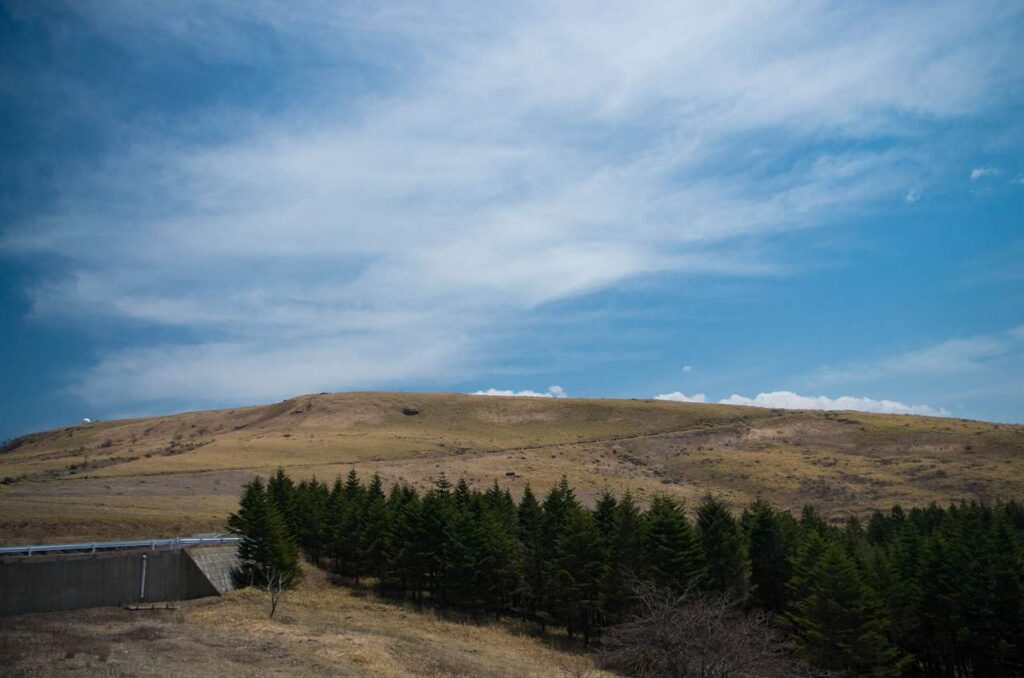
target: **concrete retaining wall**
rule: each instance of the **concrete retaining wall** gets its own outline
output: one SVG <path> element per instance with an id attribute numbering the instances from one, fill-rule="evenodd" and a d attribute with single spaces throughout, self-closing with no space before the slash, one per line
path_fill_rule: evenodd
<path id="1" fill-rule="evenodd" d="M 216 586 L 185 549 L 172 549 L 72 555 L 46 555 L 10 558 L 0 561 L 0 614 L 14 614 L 121 605 L 132 603 L 182 600 L 218 594 L 219 578 Z M 223 553 L 216 560 L 222 570 L 230 559 L 230 554 Z M 144 555 L 146 563 L 145 595 L 140 595 Z M 204 547 L 190 550 L 200 554 Z"/>

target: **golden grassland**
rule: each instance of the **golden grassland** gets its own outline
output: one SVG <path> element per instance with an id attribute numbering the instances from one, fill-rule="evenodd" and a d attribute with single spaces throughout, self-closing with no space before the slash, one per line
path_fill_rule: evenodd
<path id="1" fill-rule="evenodd" d="M 556 637 L 542 640 L 527 635 L 528 628 L 511 623 L 468 623 L 448 620 L 330 584 L 322 571 L 306 565 L 304 578 L 296 590 L 286 595 L 274 618 L 268 619 L 266 595 L 254 589 L 235 591 L 222 597 L 176 603 L 173 610 L 134 611 L 110 608 L 0 618 L 0 674 L 12 676 L 174 676 L 207 675 L 222 678 L 263 675 L 319 676 L 606 676 L 594 668 L 592 657 Z"/>
<path id="2" fill-rule="evenodd" d="M 899 503 L 913 505 L 969 499 L 1024 498 L 1024 427 L 963 420 L 844 412 L 830 413 L 652 401 L 514 398 L 412 393 L 308 394 L 271 405 L 88 424 L 24 436 L 0 454 L 0 498 L 0 542 L 14 543 L 169 535 L 223 529 L 225 514 L 234 509 L 241 484 L 256 474 L 265 476 L 281 465 L 295 478 L 316 477 L 330 481 L 354 468 L 365 476 L 377 472 L 388 482 L 403 481 L 423 487 L 443 473 L 482 485 L 496 480 L 518 494 L 527 482 L 542 492 L 565 474 L 587 502 L 605 487 L 619 492 L 629 489 L 643 500 L 660 491 L 693 503 L 710 490 L 739 508 L 760 495 L 781 508 L 813 503 L 834 520 Z"/>

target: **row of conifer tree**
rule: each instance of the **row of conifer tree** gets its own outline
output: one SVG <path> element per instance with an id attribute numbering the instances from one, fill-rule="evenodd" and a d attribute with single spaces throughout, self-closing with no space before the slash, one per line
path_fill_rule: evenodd
<path id="1" fill-rule="evenodd" d="M 633 610 L 630 581 L 649 580 L 676 590 L 731 596 L 751 607 L 772 611 L 814 666 L 858 674 L 922 676 L 1020 676 L 1024 670 L 1024 509 L 1020 503 L 970 503 L 874 513 L 866 525 L 854 518 L 837 527 L 806 506 L 798 517 L 758 499 L 737 518 L 721 501 L 709 495 L 696 507 L 693 520 L 681 504 L 667 496 L 654 496 L 644 508 L 629 494 L 602 493 L 592 510 L 585 507 L 564 478 L 540 499 L 527 487 L 518 503 L 497 482 L 483 493 L 460 480 L 453 486 L 442 475 L 426 493 L 401 483 L 386 492 L 378 475 L 364 485 L 354 471 L 331 486 L 314 479 L 296 483 L 279 469 L 265 485 L 257 479 L 245 487 L 239 512 L 230 516 L 229 527 L 246 537 L 240 546 L 243 574 L 254 584 L 270 568 L 291 580 L 297 572 L 298 548 L 312 561 L 356 582 L 369 577 L 383 592 L 474 615 L 513 615 L 536 621 L 543 627 L 560 626 L 589 643 L 603 627 L 626 619 Z"/>

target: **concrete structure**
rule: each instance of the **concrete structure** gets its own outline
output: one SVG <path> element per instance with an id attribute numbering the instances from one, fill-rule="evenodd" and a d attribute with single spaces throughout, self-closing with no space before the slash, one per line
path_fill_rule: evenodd
<path id="1" fill-rule="evenodd" d="M 229 574 L 235 565 L 234 546 L 217 546 L 188 549 L 140 550 L 73 555 L 48 555 L 11 557 L 0 560 L 0 614 L 15 614 L 189 599 L 220 594 L 234 587 Z"/>
<path id="2" fill-rule="evenodd" d="M 215 546 L 191 548 L 187 550 L 188 555 L 219 595 L 235 589 L 235 585 L 232 573 L 238 567 L 237 546 L 230 545 L 228 546 Z"/>

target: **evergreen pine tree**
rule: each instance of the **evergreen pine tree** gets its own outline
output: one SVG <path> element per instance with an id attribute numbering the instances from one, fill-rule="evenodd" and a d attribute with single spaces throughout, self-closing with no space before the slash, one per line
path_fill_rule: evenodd
<path id="1" fill-rule="evenodd" d="M 579 507 L 572 507 L 555 544 L 553 556 L 547 563 L 548 577 L 553 590 L 549 600 L 549 611 L 555 619 L 565 624 L 570 637 L 577 632 L 581 634 L 586 646 L 602 620 L 604 579 L 607 575 L 606 556 L 602 536 L 592 515 Z"/>
<path id="2" fill-rule="evenodd" d="M 274 614 L 281 594 L 298 580 L 300 571 L 297 546 L 290 536 L 273 500 L 269 497 L 260 480 L 256 478 L 244 487 L 238 512 L 230 515 L 228 521 L 229 529 L 241 537 L 238 548 L 239 567 L 236 573 L 236 580 L 243 584 L 258 586 L 266 589 L 270 595 L 270 617 Z"/>
<path id="3" fill-rule="evenodd" d="M 808 596 L 814 583 L 814 573 L 820 559 L 829 544 L 827 539 L 821 531 L 812 528 L 805 532 L 796 552 L 792 557 L 790 569 L 791 574 L 787 590 L 787 600 L 796 601 Z"/>
<path id="4" fill-rule="evenodd" d="M 425 572 L 425 557 L 421 549 L 423 524 L 422 523 L 422 503 L 417 493 L 410 488 L 405 500 L 392 508 L 389 512 L 390 518 L 385 539 L 388 555 L 389 576 L 399 583 L 403 590 L 408 591 L 417 603 L 422 602 Z"/>
<path id="5" fill-rule="evenodd" d="M 295 486 L 292 480 L 285 472 L 283 468 L 278 467 L 267 483 L 267 491 L 271 499 L 275 504 L 281 516 L 292 534 L 296 533 L 297 529 L 295 518 Z"/>
<path id="6" fill-rule="evenodd" d="M 659 585 L 671 588 L 682 594 L 701 574 L 701 548 L 693 528 L 680 505 L 669 497 L 658 495 L 653 498 L 645 519 L 644 542 L 644 557 L 647 575 L 653 578 Z"/>
<path id="7" fill-rule="evenodd" d="M 605 537 L 608 554 L 608 572 L 605 582 L 605 613 L 609 623 L 616 623 L 621 620 L 632 605 L 634 596 L 630 586 L 631 582 L 643 576 L 646 570 L 644 542 L 644 518 L 628 490 L 616 505 L 610 537 Z"/>
<path id="8" fill-rule="evenodd" d="M 704 567 L 703 578 L 706 587 L 712 591 L 728 593 L 742 597 L 746 595 L 749 565 L 743 537 L 737 521 L 727 507 L 721 501 L 708 494 L 698 509 L 697 514 L 697 526 L 702 550 Z"/>
<path id="9" fill-rule="evenodd" d="M 507 517 L 501 512 L 500 507 L 496 509 L 485 504 L 479 518 L 480 552 L 477 571 L 479 595 L 482 606 L 499 618 L 501 613 L 508 605 L 518 587 L 520 567 L 519 554 L 514 531 L 510 529 Z"/>
<path id="10" fill-rule="evenodd" d="M 446 603 L 445 586 L 445 553 L 447 549 L 448 526 L 453 514 L 453 507 L 450 484 L 443 472 L 432 488 L 424 497 L 421 515 L 420 543 L 417 548 L 422 555 L 426 585 L 435 602 L 444 607 Z"/>
<path id="11" fill-rule="evenodd" d="M 993 632 L 997 646 L 997 659 L 993 675 L 1002 676 L 1024 675 L 1024 545 L 1019 531 L 1014 526 L 1004 507 L 997 506 L 997 513 L 992 523 L 991 530 L 994 553 L 991 584 L 995 593 L 992 612 Z"/>
<path id="12" fill-rule="evenodd" d="M 784 532 L 776 511 L 762 499 L 757 499 L 744 514 L 742 521 L 747 537 L 750 566 L 750 580 L 754 601 L 761 607 L 776 612 L 782 612 L 786 604 L 786 590 L 790 575 L 790 555 Z"/>
<path id="13" fill-rule="evenodd" d="M 594 511 L 594 517 L 598 528 L 606 542 L 610 544 L 613 539 L 615 526 L 618 502 L 616 498 L 609 490 L 605 489 L 600 495 L 596 503 Z"/>
<path id="14" fill-rule="evenodd" d="M 620 571 L 627 577 L 639 577 L 643 575 L 646 567 L 645 559 L 644 540 L 645 529 L 644 518 L 631 493 L 627 491 L 619 502 L 617 507 L 615 519 L 614 546 L 615 560 Z"/>
<path id="15" fill-rule="evenodd" d="M 560 482 L 548 492 L 542 505 L 541 551 L 540 549 L 541 569 L 547 584 L 540 589 L 541 598 L 537 611 L 543 626 L 548 622 L 557 620 L 563 601 L 559 598 L 560 590 L 551 582 L 549 573 L 554 567 L 555 550 L 557 542 L 564 532 L 572 514 L 582 508 L 573 490 L 569 485 L 566 477 L 562 476 Z"/>
<path id="16" fill-rule="evenodd" d="M 795 601 L 791 618 L 805 654 L 811 663 L 826 669 L 852 672 L 858 675 L 898 675 L 895 649 L 889 644 L 884 632 L 884 623 L 878 603 L 870 589 L 865 585 L 855 564 L 842 547 L 835 543 L 828 543 L 811 570 L 806 594 Z"/>
<path id="17" fill-rule="evenodd" d="M 296 486 L 295 493 L 293 517 L 296 537 L 305 552 L 309 560 L 318 565 L 323 551 L 323 546 L 326 540 L 326 528 L 325 515 L 327 499 L 329 493 L 325 485 L 317 481 L 315 477 L 308 481 L 302 481 Z"/>
<path id="18" fill-rule="evenodd" d="M 517 510 L 518 524 L 518 539 L 522 556 L 521 560 L 522 574 L 522 595 L 524 612 L 529 616 L 536 616 L 544 590 L 544 579 L 543 566 L 544 558 L 543 535 L 543 511 L 528 483 L 525 488 Z"/>
<path id="19" fill-rule="evenodd" d="M 442 556 L 443 587 L 445 592 L 446 604 L 475 611 L 479 605 L 480 591 L 479 587 L 480 561 L 482 557 L 482 537 L 478 518 L 470 503 L 470 495 L 467 487 L 463 492 L 458 488 L 465 483 L 459 482 L 453 495 L 453 507 L 446 525 L 445 546 Z"/>
<path id="20" fill-rule="evenodd" d="M 374 474 L 364 494 L 359 528 L 358 557 L 360 572 L 380 578 L 383 574 L 385 541 L 387 521 L 387 504 L 379 475 Z"/>

